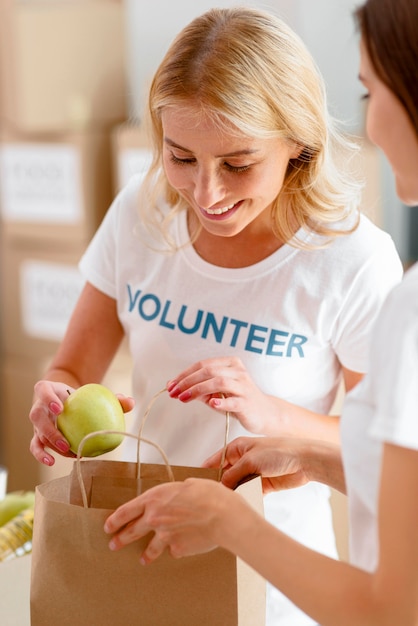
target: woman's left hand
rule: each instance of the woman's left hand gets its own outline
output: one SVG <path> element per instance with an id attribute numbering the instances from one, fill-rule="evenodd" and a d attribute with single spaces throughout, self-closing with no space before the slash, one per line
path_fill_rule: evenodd
<path id="1" fill-rule="evenodd" d="M 252 380 L 242 362 L 239 358 L 231 357 L 222 357 L 203 360 L 196 363 L 179 374 L 176 379 L 167 382 L 167 389 L 170 396 L 184 402 L 199 400 L 216 410 L 223 413 L 228 412 L 238 419 L 244 428 L 253 433 L 262 434 L 269 432 L 268 421 L 273 418 L 277 428 L 278 414 L 277 399 L 263 393 Z"/>
<path id="2" fill-rule="evenodd" d="M 152 562 L 167 548 L 172 556 L 176 558 L 210 551 L 218 546 L 222 531 L 224 518 L 231 515 L 235 504 L 239 504 L 239 496 L 221 484 L 213 480 L 190 478 L 183 482 L 165 483 L 148 490 L 141 495 L 122 505 L 107 518 L 104 528 L 105 532 L 113 535 L 109 545 L 110 549 L 117 550 L 145 536 L 150 532 L 155 532 L 141 556 L 141 562 L 145 564 Z"/>

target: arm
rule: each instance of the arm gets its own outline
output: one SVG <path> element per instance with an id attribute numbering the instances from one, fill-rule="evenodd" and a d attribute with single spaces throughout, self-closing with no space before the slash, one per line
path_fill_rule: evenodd
<path id="1" fill-rule="evenodd" d="M 123 330 L 118 319 L 115 301 L 87 283 L 81 294 L 72 316 L 65 336 L 43 380 L 36 383 L 34 399 L 29 417 L 34 427 L 34 434 L 30 446 L 31 452 L 39 462 L 49 465 L 54 464 L 54 457 L 46 451 L 46 447 L 65 455 L 72 455 L 69 451 L 69 445 L 55 426 L 56 417 L 62 410 L 68 388 L 73 389 L 89 382 L 100 382 L 116 352 L 123 337 Z M 125 411 L 132 408 L 130 399 L 121 399 Z"/>
<path id="2" fill-rule="evenodd" d="M 379 508 L 380 560 L 375 573 L 368 573 L 346 563 L 334 560 L 318 553 L 296 542 L 261 518 L 238 494 L 213 481 L 189 479 L 183 483 L 167 483 L 150 490 L 116 510 L 106 521 L 105 532 L 115 533 L 110 543 L 111 549 L 117 550 L 151 531 L 155 533 L 142 556 L 143 564 L 154 561 L 167 546 L 174 557 L 200 553 L 220 546 L 235 553 L 278 588 L 303 610 L 323 626 L 416 626 L 418 621 L 418 543 L 415 538 L 418 525 L 418 502 L 415 496 L 418 490 L 418 452 L 389 445 L 385 445 Z"/>
<path id="3" fill-rule="evenodd" d="M 241 360 L 236 358 L 225 357 L 203 360 L 193 365 L 167 384 L 167 389 L 171 397 L 184 402 L 199 400 L 216 410 L 222 412 L 229 412 L 235 416 L 247 430 L 255 434 L 263 434 L 269 436 L 297 436 L 339 442 L 339 421 L 334 416 L 319 414 L 288 402 L 280 398 L 263 393 L 253 382 Z M 345 389 L 349 391 L 360 381 L 364 374 L 343 369 Z"/>

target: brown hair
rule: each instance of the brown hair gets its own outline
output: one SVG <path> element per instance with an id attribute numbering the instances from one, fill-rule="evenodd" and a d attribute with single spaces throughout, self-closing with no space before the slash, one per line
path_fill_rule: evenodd
<path id="1" fill-rule="evenodd" d="M 365 4 L 354 12 L 368 54 L 374 69 L 380 80 L 390 89 L 403 105 L 410 118 L 418 137 L 418 38 L 417 34 L 418 22 L 418 0 L 368 0 Z"/>

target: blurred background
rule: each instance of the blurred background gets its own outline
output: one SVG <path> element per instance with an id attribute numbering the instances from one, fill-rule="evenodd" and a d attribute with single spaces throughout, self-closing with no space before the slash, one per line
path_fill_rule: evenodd
<path id="1" fill-rule="evenodd" d="M 67 470 L 66 460 L 60 459 L 53 471 L 36 464 L 28 450 L 32 431 L 28 418 L 34 382 L 41 378 L 63 334 L 82 283 L 76 264 L 116 193 L 136 170 L 146 167 L 150 155 L 141 130 L 141 119 L 150 78 L 175 34 L 194 17 L 212 6 L 231 6 L 238 3 L 227 0 L 101 0 L 0 0 L 0 300 L 0 462 L 9 469 L 9 490 L 28 489 Z M 255 0 L 240 3 L 264 8 L 284 18 L 298 32 L 313 55 L 325 79 L 331 112 L 341 121 L 344 131 L 355 135 L 362 148 L 358 166 L 367 180 L 361 208 L 380 226 L 391 233 L 406 266 L 417 256 L 407 236 L 417 225 L 405 207 L 400 207 L 395 195 L 392 176 L 383 156 L 364 138 L 364 110 L 361 99 L 362 89 L 358 81 L 358 44 L 352 16 L 355 0 Z M 105 382 L 116 391 L 130 393 L 130 359 L 125 346 L 117 356 Z"/>

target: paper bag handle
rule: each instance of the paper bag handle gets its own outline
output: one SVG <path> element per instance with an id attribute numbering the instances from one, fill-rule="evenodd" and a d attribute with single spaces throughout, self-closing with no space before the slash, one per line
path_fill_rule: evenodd
<path id="1" fill-rule="evenodd" d="M 139 465 L 139 453 L 140 443 L 142 439 L 143 441 L 142 434 L 143 428 L 152 407 L 156 400 L 162 393 L 166 391 L 166 387 L 154 394 L 146 408 L 140 426 L 137 441 L 137 462 Z M 226 452 L 229 436 L 230 414 L 228 411 L 225 414 L 225 432 L 223 450 L 220 464 L 218 474 L 218 483 L 221 480 L 223 471 L 224 464 L 226 456 Z M 226 397 L 222 394 L 219 394 L 223 397 Z"/>
<path id="2" fill-rule="evenodd" d="M 88 508 L 88 502 L 86 490 L 81 469 L 81 459 L 83 447 L 87 440 L 97 435 L 108 434 L 117 434 L 133 438 L 138 440 L 138 450 L 140 437 L 129 432 L 114 430 L 100 430 L 86 434 L 80 442 L 77 450 L 76 467 L 78 480 L 82 497 L 84 508 Z M 151 445 L 158 450 L 162 457 L 166 466 L 169 482 L 174 482 L 175 480 L 173 472 L 167 457 L 163 450 L 159 445 L 152 441 L 141 437 L 141 440 L 146 443 Z M 139 471 L 139 457 L 137 466 Z M 137 478 L 139 477 L 137 473 Z"/>

